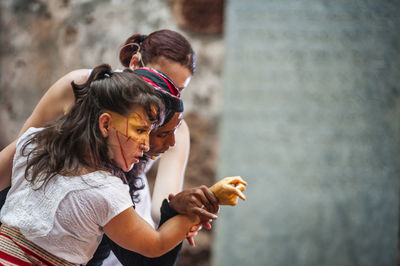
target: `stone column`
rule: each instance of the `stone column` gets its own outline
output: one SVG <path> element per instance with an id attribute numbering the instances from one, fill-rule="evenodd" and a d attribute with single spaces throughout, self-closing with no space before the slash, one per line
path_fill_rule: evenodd
<path id="1" fill-rule="evenodd" d="M 220 130 L 219 165 L 218 178 L 233 175 L 241 175 L 248 181 L 247 200 L 236 207 L 222 207 L 216 226 L 213 253 L 213 265 L 296 266 L 356 266 L 397 265 L 399 197 L 400 45 L 400 1 L 366 1 L 342 0 L 336 1 L 306 0 L 296 1 L 230 0 L 226 7 L 226 57 L 224 71 L 224 105 Z"/>

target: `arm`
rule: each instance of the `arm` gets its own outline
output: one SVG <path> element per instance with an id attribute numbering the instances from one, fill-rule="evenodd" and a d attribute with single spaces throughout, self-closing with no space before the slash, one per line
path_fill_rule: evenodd
<path id="1" fill-rule="evenodd" d="M 122 265 L 131 265 L 154 266 L 168 266 L 175 265 L 180 252 L 182 246 L 182 242 L 178 244 L 175 248 L 163 255 L 155 258 L 146 257 L 138 253 L 122 248 L 112 241 L 105 235 L 103 240 L 111 247 L 111 249 Z M 178 214 L 170 205 L 167 200 L 164 200 L 161 207 L 161 220 L 159 226 L 160 226 L 168 220 Z"/>
<path id="2" fill-rule="evenodd" d="M 121 247 L 133 251 L 137 252 L 145 256 L 153 258 L 160 256 L 173 248 L 184 239 L 187 233 L 192 227 L 200 222 L 200 218 L 196 215 L 191 215 L 192 219 L 184 215 L 177 215 L 167 221 L 156 231 L 135 212 L 132 208 L 128 208 L 110 220 L 103 228 L 104 233 L 114 242 Z M 178 200 L 176 205 L 185 204 L 192 208 L 179 207 L 186 213 L 196 213 L 195 209 L 203 213 L 203 204 L 205 208 L 214 208 L 217 201 L 225 205 L 236 205 L 237 197 L 246 198 L 242 192 L 247 184 L 240 176 L 224 178 L 209 189 L 202 186 L 193 194 L 204 193 L 199 201 L 195 199 L 190 203 L 191 200 Z M 175 196 L 172 200 L 187 195 L 191 197 L 193 193 L 186 194 L 182 192 Z"/>
<path id="3" fill-rule="evenodd" d="M 183 186 L 184 176 L 185 171 L 189 155 L 190 147 L 190 134 L 189 129 L 184 119 L 176 132 L 175 138 L 176 144 L 162 155 L 159 162 L 152 198 L 152 218 L 157 223 L 160 219 L 159 209 L 164 198 L 168 198 L 169 193 L 175 194 L 181 191 Z"/>
<path id="4" fill-rule="evenodd" d="M 109 221 L 103 228 L 104 232 L 113 242 L 126 249 L 131 250 L 152 258 L 160 256 L 173 248 L 185 238 L 186 234 L 192 226 L 199 222 L 199 218 L 194 216 L 192 220 L 188 216 L 182 215 L 178 215 L 168 220 L 156 231 L 135 212 L 132 208 L 129 208 L 124 211 Z"/>
<path id="5" fill-rule="evenodd" d="M 70 82 L 74 81 L 77 83 L 83 83 L 88 79 L 89 69 L 79 69 L 71 72 L 61 78 L 51 86 L 41 99 L 30 116 L 24 124 L 18 136 L 21 136 L 25 131 L 31 127 L 41 127 L 47 122 L 55 119 L 67 112 L 69 108 L 74 102 L 74 96 Z M 1 190 L 11 185 L 12 163 L 16 148 L 16 140 L 13 142 L 0 152 L 0 190 Z"/>
<path id="6" fill-rule="evenodd" d="M 196 214 L 200 216 L 201 220 L 206 219 L 207 221 L 210 219 L 216 219 L 216 215 L 214 215 L 218 210 L 218 200 L 212 192 L 206 186 L 201 186 L 199 187 L 185 190 L 170 198 L 170 202 L 163 200 L 161 208 L 161 220 L 159 226 L 163 225 L 166 221 L 175 216 L 179 213 L 184 214 Z M 117 258 L 124 265 L 162 266 L 167 266 L 174 265 L 181 249 L 182 243 L 178 244 L 174 249 L 159 257 L 153 258 L 149 258 L 137 253 L 118 246 L 115 242 L 111 241 L 106 235 L 103 238 L 102 244 L 110 247 Z M 89 265 L 97 265 L 96 263 L 101 263 L 103 254 L 103 252 L 107 258 L 109 251 L 103 247 L 102 247 L 88 264 Z M 203 204 L 206 208 L 200 208 Z"/>
<path id="7" fill-rule="evenodd" d="M 164 223 L 156 231 L 146 222 L 130 207 L 112 219 L 103 227 L 104 233 L 114 242 L 123 248 L 131 250 L 152 258 L 160 256 L 170 250 L 185 238 L 191 227 L 201 222 L 199 216 L 203 219 L 217 219 L 216 215 L 209 212 L 218 212 L 217 198 L 212 191 L 204 186 L 199 187 L 183 191 L 171 199 L 171 206 L 175 211 L 189 215 L 177 215 Z M 228 194 L 237 193 L 231 190 L 229 186 L 218 186 L 217 191 L 223 194 Z"/>

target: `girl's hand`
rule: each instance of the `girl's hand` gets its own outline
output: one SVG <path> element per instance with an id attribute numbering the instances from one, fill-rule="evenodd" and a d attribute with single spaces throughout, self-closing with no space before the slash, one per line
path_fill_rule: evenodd
<path id="1" fill-rule="evenodd" d="M 246 200 L 245 196 L 242 192 L 244 191 L 247 184 L 240 176 L 236 176 L 232 177 L 227 177 L 213 185 L 210 189 L 215 195 L 218 199 L 220 205 L 229 205 L 236 206 L 239 196 L 242 200 Z"/>

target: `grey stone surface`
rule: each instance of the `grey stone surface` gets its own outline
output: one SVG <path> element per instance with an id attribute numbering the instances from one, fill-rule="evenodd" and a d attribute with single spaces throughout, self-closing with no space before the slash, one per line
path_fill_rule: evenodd
<path id="1" fill-rule="evenodd" d="M 223 207 L 217 221 L 212 265 L 319 266 L 325 265 L 356 266 L 397 265 L 399 176 L 400 58 L 400 1 L 330 1 L 312 0 L 292 1 L 232 0 L 227 3 L 226 18 L 226 56 L 224 72 L 224 103 L 220 133 L 220 155 L 218 176 L 242 175 L 248 182 L 247 199 L 236 207 Z"/>

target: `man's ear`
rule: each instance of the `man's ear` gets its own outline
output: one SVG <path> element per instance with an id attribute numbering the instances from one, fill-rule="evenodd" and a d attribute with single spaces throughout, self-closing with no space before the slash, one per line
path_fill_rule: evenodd
<path id="1" fill-rule="evenodd" d="M 109 136 L 109 131 L 111 128 L 111 123 L 112 119 L 110 114 L 108 113 L 104 113 L 100 115 L 99 120 L 99 126 L 100 132 L 101 132 L 103 137 L 106 138 Z"/>
<path id="2" fill-rule="evenodd" d="M 129 68 L 132 70 L 134 70 L 141 67 L 141 64 L 140 59 L 137 54 L 134 54 L 131 59 L 130 61 Z"/>

